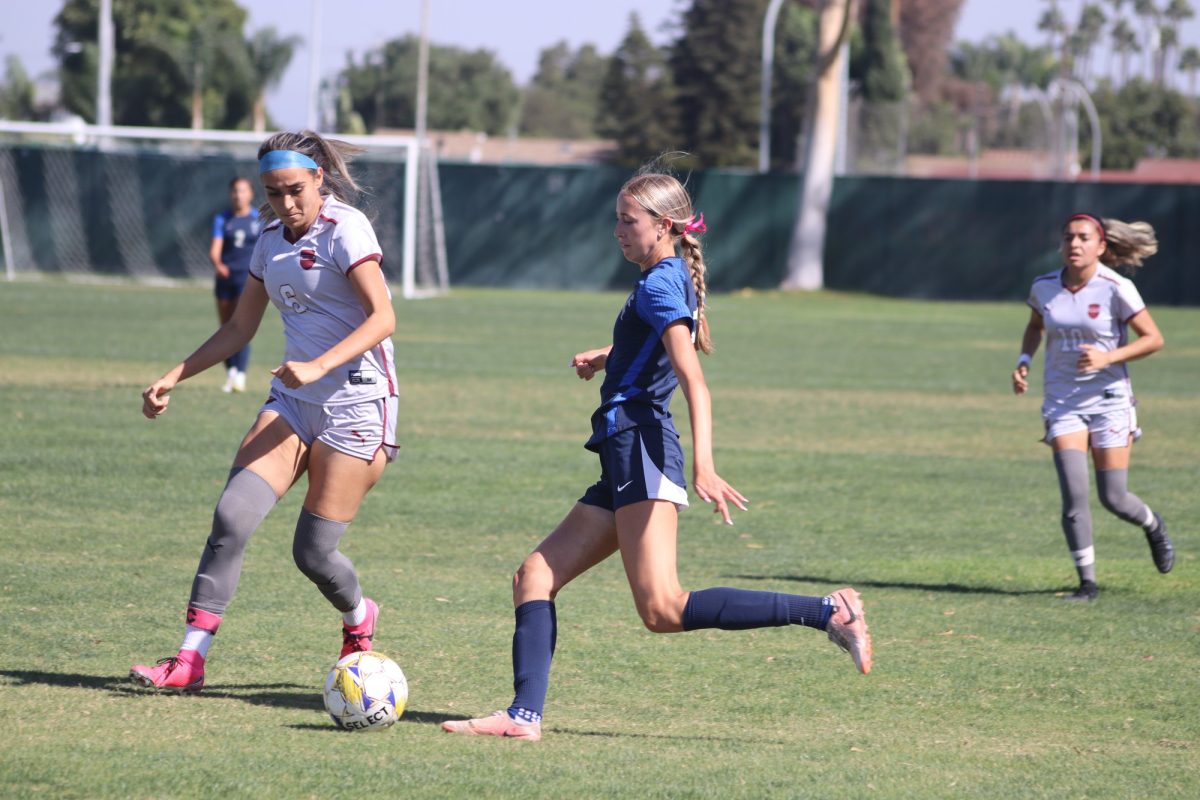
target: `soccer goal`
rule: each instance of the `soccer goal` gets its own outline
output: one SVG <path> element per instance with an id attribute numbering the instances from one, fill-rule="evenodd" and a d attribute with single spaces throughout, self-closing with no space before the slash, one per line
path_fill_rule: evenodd
<path id="1" fill-rule="evenodd" d="M 208 278 L 213 274 L 208 258 L 212 217 L 226 206 L 228 182 L 236 176 L 246 176 L 257 188 L 256 149 L 266 135 L 248 132 L 85 125 L 81 123 L 25 123 L 0 120 L 0 240 L 7 279 L 26 273 L 135 277 L 146 280 Z M 436 157 L 431 147 L 421 147 L 413 136 L 333 136 L 366 149 L 350 167 L 365 193 L 352 201 L 372 219 L 384 256 L 384 269 L 390 280 L 399 280 L 404 298 L 430 297 L 448 291 L 448 273 Z M 255 203 L 264 201 L 259 188 Z"/>

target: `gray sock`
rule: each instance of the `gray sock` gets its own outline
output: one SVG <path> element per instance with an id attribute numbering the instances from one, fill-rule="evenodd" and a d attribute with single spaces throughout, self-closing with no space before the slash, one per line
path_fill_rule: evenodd
<path id="1" fill-rule="evenodd" d="M 1100 501 L 1106 509 L 1124 521 L 1141 526 L 1145 530 L 1150 531 L 1156 525 L 1152 510 L 1137 496 L 1127 491 L 1128 469 L 1110 469 L 1108 470 L 1097 470 L 1096 474 Z"/>
<path id="2" fill-rule="evenodd" d="M 206 543 L 192 587 L 189 605 L 218 615 L 222 614 L 234 595 L 239 581 L 245 546 L 253 533 L 278 500 L 273 489 L 262 477 L 244 468 L 236 467 L 232 471 L 214 512 L 211 532 Z"/>
<path id="3" fill-rule="evenodd" d="M 336 548 L 349 523 L 329 520 L 302 509 L 297 523 L 293 545 L 293 555 L 296 565 L 313 582 L 336 609 L 341 612 L 353 611 L 363 596 L 353 563 Z"/>
<path id="4" fill-rule="evenodd" d="M 1077 450 L 1062 450 L 1054 452 L 1054 462 L 1059 481 L 1062 498 L 1062 511 L 1061 524 L 1081 581 L 1095 582 L 1095 561 L 1092 522 L 1088 498 L 1088 476 L 1087 453 Z"/>

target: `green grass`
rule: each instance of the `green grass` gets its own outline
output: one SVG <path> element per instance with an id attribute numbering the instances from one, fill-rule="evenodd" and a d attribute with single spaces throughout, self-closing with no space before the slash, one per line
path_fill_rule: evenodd
<path id="1" fill-rule="evenodd" d="M 319 688 L 338 642 L 338 619 L 291 563 L 290 538 L 301 494 L 288 495 L 251 541 L 241 587 L 211 655 L 208 689 L 198 698 L 137 693 L 125 681 L 128 665 L 174 652 L 190 581 L 229 462 L 262 397 L 281 344 L 279 321 L 269 315 L 255 345 L 249 394 L 222 396 L 216 370 L 178 388 L 168 415 L 150 424 L 140 416 L 140 389 L 212 331 L 214 314 L 207 289 L 46 282 L 0 285 L 0 716 L 8 732 L 0 752 L 3 797 L 322 797 L 364 792 L 396 797 L 1192 797 L 1200 795 L 1200 664 L 1196 529 L 1200 511 L 1200 310 L 1155 308 L 1168 348 L 1133 369 L 1146 436 L 1136 449 L 1130 486 L 1169 518 L 1180 556 L 1171 576 L 1155 573 L 1141 533 L 1094 507 L 1102 600 L 1084 608 L 1059 601 L 1075 578 L 1058 523 L 1057 488 L 1035 398 L 1013 398 L 1007 384 L 1026 314 L 1018 304 L 933 304 L 830 294 L 717 296 L 711 311 L 718 354 L 703 361 L 714 397 L 718 469 L 753 501 L 731 530 L 697 507 L 680 519 L 680 574 L 686 586 L 732 585 L 817 595 L 849 583 L 864 592 L 875 639 L 876 671 L 863 678 L 823 635 L 803 628 L 658 636 L 641 629 L 618 562 L 604 563 L 559 596 L 560 635 L 547 710 L 546 738 L 538 745 L 446 737 L 437 721 L 499 709 L 510 698 L 510 572 L 597 475 L 594 457 L 582 449 L 598 385 L 579 383 L 565 365 L 575 351 L 605 343 L 620 296 L 460 290 L 447 299 L 397 304 L 402 454 L 369 497 L 343 545 L 384 610 L 378 646 L 400 662 L 411 682 L 411 706 L 402 721 L 385 734 L 340 734 L 323 715 Z"/>

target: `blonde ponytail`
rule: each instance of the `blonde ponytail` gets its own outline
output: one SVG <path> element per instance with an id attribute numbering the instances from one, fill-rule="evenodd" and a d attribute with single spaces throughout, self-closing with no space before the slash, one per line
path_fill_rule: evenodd
<path id="1" fill-rule="evenodd" d="M 706 267 L 697 233 L 703 232 L 702 214 L 698 226 L 694 224 L 695 214 L 691 199 L 682 184 L 674 176 L 653 172 L 640 172 L 624 184 L 619 193 L 630 197 L 656 219 L 669 218 L 672 222 L 670 235 L 679 245 L 697 297 L 697 314 L 695 336 L 696 349 L 709 355 L 713 348 L 706 310 L 707 289 L 706 280 Z"/>
<path id="2" fill-rule="evenodd" d="M 1158 252 L 1158 246 L 1155 231 L 1149 223 L 1142 221 L 1128 223 L 1117 219 L 1103 218 L 1106 251 L 1100 255 L 1100 261 L 1111 268 L 1120 268 L 1131 277 L 1143 265 L 1144 260 Z"/>

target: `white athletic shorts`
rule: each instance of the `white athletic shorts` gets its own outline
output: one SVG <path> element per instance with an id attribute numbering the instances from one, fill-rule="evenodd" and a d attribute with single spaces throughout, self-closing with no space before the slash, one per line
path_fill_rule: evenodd
<path id="1" fill-rule="evenodd" d="M 324 405 L 307 402 L 272 389 L 270 396 L 258 413 L 270 411 L 279 414 L 306 445 L 311 446 L 314 441 L 320 441 L 340 452 L 371 462 L 382 449 L 388 461 L 394 460 L 399 447 L 395 442 L 395 434 L 398 398 L 391 396 L 349 404 Z"/>
<path id="2" fill-rule="evenodd" d="M 1132 407 L 1099 413 L 1061 412 L 1054 413 L 1044 419 L 1046 431 L 1044 441 L 1048 444 L 1060 436 L 1084 430 L 1089 431 L 1089 443 L 1091 448 L 1106 449 L 1124 447 L 1140 438 L 1142 433 L 1137 423 L 1136 408 Z"/>

